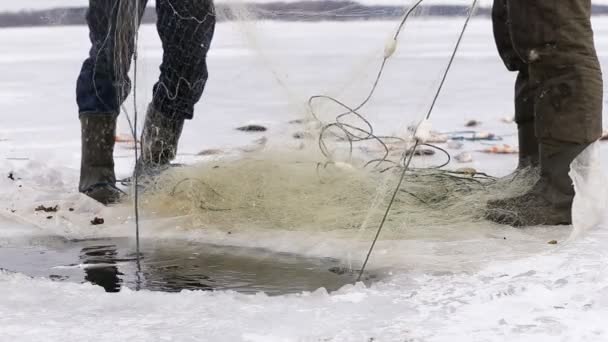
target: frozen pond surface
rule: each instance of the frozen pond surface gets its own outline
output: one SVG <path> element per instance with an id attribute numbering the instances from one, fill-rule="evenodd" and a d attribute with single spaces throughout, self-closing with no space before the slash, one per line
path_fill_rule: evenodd
<path id="1" fill-rule="evenodd" d="M 345 279 L 325 270 L 339 264 L 357 263 L 370 240 L 353 241 L 349 235 L 330 232 L 237 231 L 228 238 L 225 231 L 184 224 L 144 215 L 145 252 L 166 264 L 176 255 L 164 257 L 164 241 L 185 241 L 178 254 L 181 267 L 198 258 L 189 244 L 215 245 L 200 263 L 208 265 L 219 254 L 222 262 L 235 261 L 216 273 L 206 271 L 201 274 L 224 281 L 231 270 L 246 274 L 248 263 L 255 261 L 256 274 L 264 275 L 266 255 L 272 258 L 272 278 L 240 278 L 226 286 L 248 284 L 247 292 L 261 283 L 270 294 L 275 286 L 288 295 L 245 294 L 232 291 L 184 291 L 177 293 L 125 289 L 108 295 L 102 287 L 84 283 L 83 269 L 55 268 L 110 255 L 130 282 L 133 227 L 131 207 L 104 208 L 76 193 L 79 162 L 79 127 L 74 100 L 74 81 L 88 47 L 86 27 L 0 30 L 0 205 L 0 258 L 18 273 L 0 270 L 0 340 L 25 341 L 318 341 L 598 341 L 608 339 L 608 262 L 606 222 L 600 220 L 580 237 L 569 239 L 571 227 L 521 230 L 494 226 L 445 229 L 445 237 L 415 226 L 411 231 L 426 233 L 401 239 L 388 237 L 380 242 L 370 270 L 391 270 L 369 286 L 362 284 L 340 286 Z M 198 106 L 195 120 L 187 124 L 180 147 L 179 162 L 190 163 L 207 159 L 195 155 L 203 149 L 229 149 L 245 146 L 262 137 L 237 133 L 234 128 L 252 121 L 269 127 L 269 144 L 291 143 L 288 121 L 301 118 L 301 106 L 310 95 L 326 92 L 343 95 L 348 103 L 355 103 L 367 89 L 394 23 L 272 23 L 260 25 L 255 42 L 241 39 L 240 27 L 221 23 L 209 59 L 211 76 L 204 101 Z M 466 120 L 482 120 L 481 129 L 503 136 L 504 143 L 515 144 L 515 126 L 500 120 L 513 114 L 511 95 L 515 76 L 505 71 L 494 49 L 489 20 L 474 20 L 432 119 L 435 128 L 441 131 L 463 130 Z M 451 49 L 460 20 L 418 21 L 400 47 L 367 114 L 380 133 L 397 134 L 422 116 Z M 140 112 L 144 112 L 162 52 L 153 27 L 144 26 L 141 37 Z M 517 163 L 514 155 L 499 156 L 480 153 L 486 143 L 464 143 L 475 159 L 469 164 L 449 164 L 449 168 L 472 167 L 498 176 L 508 174 Z M 598 184 L 582 189 L 580 215 L 593 219 L 606 187 Z M 608 20 L 596 19 L 597 44 L 604 68 L 608 65 Z M 121 144 L 116 151 L 118 176 L 128 176 L 133 166 L 132 151 Z M 33 211 L 40 204 L 75 208 L 74 212 L 62 211 L 50 219 Z M 106 225 L 92 227 L 89 222 L 94 216 L 106 217 Z M 54 281 L 51 274 L 70 277 L 75 281 Z M 279 268 L 291 277 L 289 282 L 277 277 Z M 120 133 L 128 131 L 125 119 L 121 118 Z M 606 162 L 606 144 L 600 148 Z M 6 178 L 12 172 L 17 181 Z M 38 258 L 41 251 L 50 256 Z"/>

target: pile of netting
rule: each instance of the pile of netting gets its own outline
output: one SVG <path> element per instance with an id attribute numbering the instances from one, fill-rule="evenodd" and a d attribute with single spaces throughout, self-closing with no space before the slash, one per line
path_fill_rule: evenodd
<path id="1" fill-rule="evenodd" d="M 274 229 L 320 231 L 376 228 L 390 199 L 390 193 L 396 186 L 399 167 L 386 170 L 358 168 L 342 163 L 322 163 L 311 153 L 291 151 L 293 153 L 261 152 L 241 158 L 224 158 L 191 166 L 178 167 L 166 172 L 153 184 L 149 184 L 143 198 L 143 207 L 153 213 L 161 216 L 174 215 L 191 215 L 200 225 L 230 229 L 236 227 L 256 227 Z M 408 171 L 405 181 L 398 194 L 386 228 L 393 230 L 406 229 L 408 225 L 445 225 L 459 223 L 472 223 L 482 220 L 486 201 L 492 198 L 525 191 L 535 181 L 534 172 L 529 172 L 527 177 L 515 177 L 498 180 L 484 174 L 477 174 L 473 171 L 453 171 L 426 169 Z"/>

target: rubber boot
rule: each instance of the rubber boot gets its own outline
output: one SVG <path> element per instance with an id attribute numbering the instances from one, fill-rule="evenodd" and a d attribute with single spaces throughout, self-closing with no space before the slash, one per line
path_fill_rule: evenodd
<path id="1" fill-rule="evenodd" d="M 155 176 L 159 174 L 170 166 L 170 162 L 176 157 L 179 140 L 183 129 L 184 123 L 184 119 L 174 119 L 167 117 L 150 105 L 146 116 L 141 139 L 141 156 L 135 171 L 141 176 Z"/>
<path id="2" fill-rule="evenodd" d="M 524 195 L 502 200 L 489 201 L 486 218 L 497 223 L 511 225 L 517 227 L 543 225 L 567 225 L 572 223 L 572 216 L 571 209 L 575 193 L 572 182 L 569 176 L 570 164 L 588 145 L 554 141 L 547 141 L 540 144 L 540 161 L 541 171 L 540 178 L 534 186 Z"/>
<path id="3" fill-rule="evenodd" d="M 80 117 L 81 125 L 81 138 L 82 150 L 80 176 L 79 191 L 103 204 L 110 204 L 119 202 L 124 193 L 116 187 L 116 179 L 114 169 L 113 151 L 114 151 L 116 127 L 116 117 L 112 115 L 89 115 Z"/>

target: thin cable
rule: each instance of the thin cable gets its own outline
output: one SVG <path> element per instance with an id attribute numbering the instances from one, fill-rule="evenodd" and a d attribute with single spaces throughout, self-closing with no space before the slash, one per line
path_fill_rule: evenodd
<path id="1" fill-rule="evenodd" d="M 454 49 L 446 69 L 444 73 L 438 89 L 433 99 L 432 103 L 426 116 L 427 121 L 429 119 L 433 111 L 440 94 L 444 85 L 450 70 L 452 66 L 461 43 L 469 23 L 472 17 L 476 7 L 478 0 L 473 0 L 469 13 L 465 22 L 462 30 L 457 41 Z"/>
<path id="2" fill-rule="evenodd" d="M 404 166 L 398 183 L 394 191 L 388 206 L 385 212 L 381 221 L 378 229 L 370 247 L 367 254 L 364 262 L 357 278 L 357 281 L 360 281 L 367 265 L 369 261 L 374 248 L 380 236 L 381 232 L 388 217 L 393 204 L 404 180 L 405 179 L 405 175 L 413 158 L 414 153 L 410 153 Z M 419 144 L 419 140 L 416 140 L 412 151 L 415 151 Z"/>
<path id="3" fill-rule="evenodd" d="M 382 230 L 389 215 L 396 198 L 417 148 L 420 144 L 420 140 L 416 137 L 414 145 L 408 157 L 405 151 L 403 159 L 407 158 L 407 160 L 402 171 L 397 185 L 390 200 L 386 210 L 370 247 L 356 281 L 360 281 L 371 257 L 371 255 L 380 236 Z M 427 121 L 430 118 L 436 103 L 442 90 L 456 55 L 458 51 L 466 30 L 475 10 L 478 0 L 473 0 L 471 7 L 464 25 L 456 44 L 439 86 L 437 90 L 432 103 L 426 116 Z"/>
<path id="4" fill-rule="evenodd" d="M 135 227 L 137 271 L 137 281 L 136 290 L 139 291 L 141 287 L 141 264 L 140 241 L 139 205 L 139 174 L 138 170 L 139 166 L 139 160 L 137 138 L 138 111 L 137 104 L 138 55 L 139 25 L 139 1 L 135 1 L 134 22 L 134 45 L 133 62 L 134 66 L 133 95 L 133 127 L 134 149 L 135 162 L 134 183 L 134 205 Z"/>

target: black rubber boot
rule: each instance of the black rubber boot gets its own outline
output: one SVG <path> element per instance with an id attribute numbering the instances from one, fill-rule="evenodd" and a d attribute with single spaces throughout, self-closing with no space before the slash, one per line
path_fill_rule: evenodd
<path id="1" fill-rule="evenodd" d="M 572 216 L 571 209 L 575 193 L 573 185 L 569 176 L 570 164 L 588 145 L 552 141 L 540 144 L 540 158 L 541 172 L 539 181 L 524 195 L 502 200 L 489 201 L 486 214 L 486 218 L 497 223 L 510 225 L 518 227 L 525 226 L 548 225 L 567 225 L 572 223 Z"/>
<path id="2" fill-rule="evenodd" d="M 114 171 L 114 165 L 113 154 L 115 142 L 116 122 L 116 117 L 112 115 L 88 115 L 80 117 L 81 125 L 81 138 L 82 150 L 80 176 L 79 191 L 103 204 L 110 204 L 119 202 L 124 193 L 116 187 L 116 179 Z"/>
<path id="3" fill-rule="evenodd" d="M 159 174 L 170 166 L 170 162 L 176 157 L 179 140 L 183 129 L 184 123 L 184 119 L 173 119 L 166 116 L 159 112 L 150 104 L 146 117 L 141 139 L 141 153 L 136 170 L 139 176 L 155 176 Z"/>

